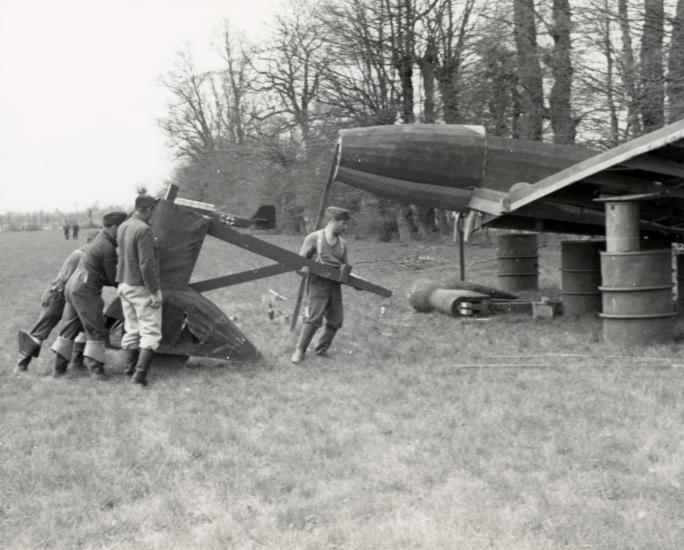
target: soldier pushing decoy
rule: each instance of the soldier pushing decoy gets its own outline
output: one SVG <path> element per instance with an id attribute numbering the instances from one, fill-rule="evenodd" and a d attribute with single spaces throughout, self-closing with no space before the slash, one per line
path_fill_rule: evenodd
<path id="1" fill-rule="evenodd" d="M 101 294 L 104 285 L 114 286 L 116 278 L 116 229 L 127 217 L 127 213 L 118 211 L 105 214 L 103 218 L 104 228 L 87 248 L 76 269 L 69 279 L 65 288 L 66 304 L 63 326 L 58 337 L 53 344 L 52 349 L 56 354 L 53 375 L 60 376 L 66 372 L 74 346 L 74 340 L 79 331 L 86 332 L 86 344 L 83 352 L 85 365 L 90 368 L 91 374 L 100 379 L 104 379 L 105 349 L 108 333 L 102 312 L 104 304 Z"/>

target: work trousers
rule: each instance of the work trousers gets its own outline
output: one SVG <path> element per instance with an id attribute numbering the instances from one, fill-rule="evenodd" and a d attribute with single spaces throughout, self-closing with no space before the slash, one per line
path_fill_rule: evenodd
<path id="1" fill-rule="evenodd" d="M 121 349 L 136 349 L 141 348 L 155 350 L 159 347 L 162 336 L 162 307 L 152 308 L 150 304 L 151 294 L 145 286 L 131 285 L 122 282 L 118 286 L 118 293 L 120 297 L 124 316 L 124 334 L 121 341 Z"/>
<path id="2" fill-rule="evenodd" d="M 100 363 L 105 363 L 105 346 L 108 334 L 102 312 L 104 305 L 101 295 L 101 288 L 88 282 L 87 274 L 77 270 L 69 280 L 65 288 L 66 304 L 63 319 L 63 324 L 59 339 L 55 343 L 52 349 L 67 359 L 70 359 L 71 346 L 79 331 L 84 331 L 86 335 L 86 343 L 84 355 Z"/>
<path id="3" fill-rule="evenodd" d="M 63 289 L 51 286 L 46 291 L 43 295 L 41 304 L 42 308 L 40 315 L 36 323 L 29 333 L 33 337 L 41 341 L 46 340 L 50 333 L 57 325 L 61 319 L 65 308 L 65 299 Z"/>
<path id="4" fill-rule="evenodd" d="M 318 328 L 324 323 L 332 329 L 337 330 L 342 326 L 343 320 L 343 309 L 341 284 L 334 281 L 310 274 L 309 278 L 308 293 L 308 311 L 305 322 Z"/>

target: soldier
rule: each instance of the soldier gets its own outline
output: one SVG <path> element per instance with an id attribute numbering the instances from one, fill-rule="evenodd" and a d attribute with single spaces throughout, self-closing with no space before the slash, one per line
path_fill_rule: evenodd
<path id="1" fill-rule="evenodd" d="M 71 226 L 72 232 L 72 237 L 75 241 L 76 240 L 80 237 L 79 236 L 80 227 L 77 221 L 74 221 Z"/>
<path id="2" fill-rule="evenodd" d="M 66 304 L 64 316 L 64 324 L 59 336 L 53 344 L 52 350 L 56 353 L 53 376 L 59 376 L 65 373 L 71 357 L 77 333 L 82 330 L 86 333 L 86 343 L 83 351 L 84 363 L 97 378 L 104 379 L 105 347 L 108 333 L 102 312 L 104 305 L 101 292 L 104 285 L 115 286 L 116 272 L 116 229 L 127 217 L 127 213 L 118 211 L 105 214 L 103 218 L 104 229 L 100 231 L 87 249 L 74 272 L 68 280 L 65 290 Z"/>
<path id="3" fill-rule="evenodd" d="M 299 336 L 295 351 L 291 358 L 292 363 L 299 363 L 303 360 L 307 348 L 318 328 L 325 322 L 324 331 L 317 343 L 315 350 L 316 355 L 325 356 L 337 331 L 343 324 L 343 310 L 341 284 L 310 273 L 308 287 L 308 313 Z M 325 210 L 326 228 L 307 234 L 299 254 L 307 258 L 314 258 L 317 262 L 333 266 L 349 274 L 349 268 L 347 246 L 341 235 L 346 231 L 350 215 L 348 210 L 332 206 Z"/>
<path id="4" fill-rule="evenodd" d="M 67 220 L 65 219 L 62 226 L 63 231 L 65 240 L 68 240 L 69 238 L 70 230 L 70 226 Z"/>
<path id="5" fill-rule="evenodd" d="M 132 216 L 119 227 L 117 237 L 119 252 L 117 271 L 118 289 L 124 315 L 124 334 L 120 343 L 125 355 L 125 374 L 132 377 L 132 382 L 144 386 L 148 384 L 147 378 L 154 352 L 158 347 L 161 340 L 162 300 L 158 261 L 153 234 L 149 225 L 156 202 L 155 198 L 142 194 L 135 199 L 135 210 Z"/>
<path id="6" fill-rule="evenodd" d="M 69 278 L 77 266 L 80 259 L 83 255 L 87 244 L 91 242 L 97 233 L 91 231 L 86 237 L 86 245 L 72 252 L 64 262 L 56 277 L 41 297 L 42 310 L 36 323 L 30 332 L 18 331 L 18 342 L 19 352 L 21 356 L 15 367 L 15 372 L 22 372 L 26 370 L 33 357 L 38 357 L 42 341 L 47 339 L 50 333 L 59 322 L 62 317 L 65 305 L 64 288 Z M 79 366 L 85 344 L 84 334 L 79 334 L 74 344 L 72 362 Z"/>

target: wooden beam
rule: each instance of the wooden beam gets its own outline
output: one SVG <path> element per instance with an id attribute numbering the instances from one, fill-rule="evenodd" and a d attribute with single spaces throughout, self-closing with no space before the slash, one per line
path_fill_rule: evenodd
<path id="1" fill-rule="evenodd" d="M 240 232 L 224 224 L 218 217 L 214 216 L 211 222 L 207 233 L 219 239 L 259 255 L 266 257 L 283 264 L 287 271 L 299 270 L 305 266 L 309 268 L 309 272 L 324 278 L 348 285 L 360 290 L 365 290 L 386 297 L 392 296 L 390 290 L 354 275 L 345 276 L 339 269 L 319 263 L 303 257 L 298 254 L 249 235 Z"/>
<path id="2" fill-rule="evenodd" d="M 204 292 L 226 287 L 267 277 L 278 275 L 293 271 L 297 268 L 289 268 L 283 264 L 279 263 L 263 267 L 214 278 L 188 284 L 199 292 Z"/>

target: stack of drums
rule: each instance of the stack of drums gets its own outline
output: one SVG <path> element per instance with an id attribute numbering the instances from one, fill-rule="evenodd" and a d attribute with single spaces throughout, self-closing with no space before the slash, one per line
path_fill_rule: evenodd
<path id="1" fill-rule="evenodd" d="M 521 233 L 500 235 L 497 240 L 498 280 L 498 287 L 502 290 L 515 293 L 526 290 L 538 290 L 538 268 L 537 235 L 533 233 Z"/>
<path id="2" fill-rule="evenodd" d="M 675 315 L 672 298 L 671 249 L 624 252 L 601 252 L 602 291 L 602 303 L 603 333 L 605 341 L 617 344 L 647 345 L 672 342 L 674 335 L 674 321 Z"/>
<path id="3" fill-rule="evenodd" d="M 601 312 L 602 301 L 601 293 L 599 289 L 601 285 L 601 262 L 599 253 L 606 249 L 606 242 L 601 240 L 563 241 L 561 245 L 561 293 L 564 315 L 595 315 Z"/>

